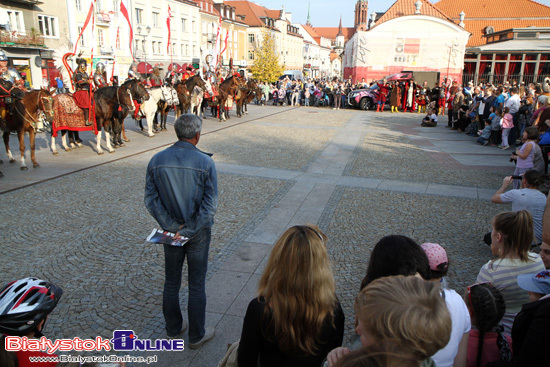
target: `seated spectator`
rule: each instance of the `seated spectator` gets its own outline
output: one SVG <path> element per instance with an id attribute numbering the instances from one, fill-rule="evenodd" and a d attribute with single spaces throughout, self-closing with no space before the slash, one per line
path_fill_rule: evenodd
<path id="1" fill-rule="evenodd" d="M 471 122 L 470 118 L 468 114 L 469 107 L 466 105 L 461 105 L 458 109 L 456 114 L 457 118 L 454 124 L 452 129 L 454 130 L 458 130 L 460 132 L 465 132 L 467 126 L 469 126 Z"/>
<path id="2" fill-rule="evenodd" d="M 479 130 L 478 133 L 479 137 L 477 139 L 478 144 L 487 145 L 491 136 L 491 121 L 489 120 L 485 120 L 485 126 L 483 130 Z"/>
<path id="3" fill-rule="evenodd" d="M 444 301 L 440 294 L 439 286 L 432 282 L 428 282 L 417 277 L 392 276 L 375 280 L 360 292 L 356 298 L 355 307 L 358 320 L 356 331 L 360 335 L 362 347 L 373 348 L 378 348 L 395 354 L 404 359 L 415 359 L 418 366 L 445 345 L 449 341 L 451 330 L 451 319 Z M 328 365 L 333 366 L 337 364 L 345 366 L 346 356 L 350 351 L 340 347 L 339 353 L 330 353 L 328 360 Z M 354 354 L 347 358 L 353 359 Z M 345 359 L 340 362 L 341 357 Z"/>
<path id="4" fill-rule="evenodd" d="M 274 246 L 263 274 L 259 282 L 258 297 L 250 301 L 245 317 L 238 352 L 238 367 L 275 366 L 320 366 L 329 351 L 341 345 L 344 331 L 344 314 L 335 293 L 335 283 L 325 244 L 326 236 L 315 225 L 291 227 L 281 236 Z"/>
<path id="5" fill-rule="evenodd" d="M 533 221 L 532 216 L 526 209 L 518 212 L 505 212 L 498 214 L 493 218 L 491 235 L 492 239 L 491 246 L 491 252 L 497 258 L 486 263 L 481 269 L 477 277 L 477 282 L 491 282 L 502 294 L 506 303 L 506 309 L 502 321 L 504 328 L 505 334 L 510 335 L 513 320 L 523 304 L 528 301 L 527 296 L 518 286 L 515 279 L 518 275 L 524 274 L 537 273 L 545 269 L 541 259 L 538 255 L 529 252 L 533 238 Z"/>
<path id="6" fill-rule="evenodd" d="M 502 295 L 491 283 L 479 283 L 467 287 L 467 289 L 464 299 L 471 315 L 472 328 L 469 334 L 468 344 L 467 365 L 469 367 L 485 366 L 490 362 L 498 361 L 509 362 L 511 358 L 512 354 L 511 348 L 512 344 L 512 338 L 503 334 L 503 327 L 500 323 L 505 311 L 505 303 Z"/>
<path id="7" fill-rule="evenodd" d="M 530 303 L 524 304 L 521 310 L 518 314 L 513 324 L 512 333 L 512 337 L 514 344 L 514 353 L 512 361 L 512 366 L 543 366 L 548 365 L 547 337 L 550 326 L 550 274 L 547 270 L 534 274 L 525 274 L 517 277 L 517 284 L 522 289 L 528 291 Z"/>
<path id="8" fill-rule="evenodd" d="M 42 332 L 49 314 L 54 310 L 63 293 L 62 289 L 47 281 L 29 277 L 12 282 L 6 285 L 0 292 L 0 360 L 2 367 L 28 367 L 32 366 L 39 367 L 55 367 L 58 362 L 40 362 L 30 361 L 31 357 L 57 356 L 39 351 L 25 351 L 9 352 L 5 350 L 5 336 L 12 336 L 26 337 L 30 339 L 38 339 L 43 336 Z"/>
<path id="9" fill-rule="evenodd" d="M 512 176 L 508 176 L 503 179 L 502 185 L 495 193 L 492 198 L 492 202 L 497 204 L 504 203 L 512 203 L 512 211 L 528 210 L 532 216 L 535 236 L 534 244 L 542 243 L 542 237 L 543 215 L 545 210 L 546 196 L 538 189 L 542 179 L 536 170 L 528 170 L 523 176 L 521 183 L 521 189 L 506 190 L 512 183 Z M 486 236 L 486 243 L 490 245 L 490 234 Z"/>
<path id="10" fill-rule="evenodd" d="M 421 126 L 426 127 L 433 127 L 437 126 L 438 118 L 436 112 L 435 114 L 435 109 L 428 109 L 428 113 L 427 114 L 422 121 Z"/>
<path id="11" fill-rule="evenodd" d="M 452 320 L 452 330 L 448 344 L 431 357 L 438 367 L 465 366 L 466 364 L 468 337 L 471 327 L 470 315 L 464 301 L 460 295 L 455 291 L 442 286 L 443 297 Z M 437 283 L 443 285 L 444 278 L 448 271 L 449 261 L 445 249 L 438 244 L 434 243 L 425 243 L 420 246 L 425 252 L 429 261 L 429 280 Z"/>

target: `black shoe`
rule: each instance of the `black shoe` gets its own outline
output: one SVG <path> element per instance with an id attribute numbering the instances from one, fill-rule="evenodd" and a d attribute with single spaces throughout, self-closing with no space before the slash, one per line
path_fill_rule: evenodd
<path id="1" fill-rule="evenodd" d="M 85 126 L 91 126 L 92 124 L 92 122 L 87 120 L 86 119 Z"/>

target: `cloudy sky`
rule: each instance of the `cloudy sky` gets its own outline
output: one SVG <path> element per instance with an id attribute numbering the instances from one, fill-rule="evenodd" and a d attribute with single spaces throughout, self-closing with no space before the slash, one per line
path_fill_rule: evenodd
<path id="1" fill-rule="evenodd" d="M 292 21 L 295 23 L 306 23 L 309 3 L 311 21 L 312 25 L 324 27 L 338 27 L 340 16 L 342 16 L 342 23 L 344 27 L 353 27 L 354 19 L 354 12 L 356 0 L 256 0 L 252 1 L 271 9 L 280 9 L 283 5 L 286 11 L 292 13 Z M 369 0 L 369 13 L 373 12 L 384 12 L 395 2 L 391 0 Z M 550 0 L 534 0 L 540 3 L 550 6 Z M 433 0 L 432 3 L 438 2 Z"/>

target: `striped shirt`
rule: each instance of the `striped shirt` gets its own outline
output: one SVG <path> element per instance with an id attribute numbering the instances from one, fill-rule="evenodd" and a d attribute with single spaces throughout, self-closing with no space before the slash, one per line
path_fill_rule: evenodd
<path id="1" fill-rule="evenodd" d="M 516 315 L 521 309 L 522 305 L 529 302 L 528 293 L 517 285 L 517 276 L 524 274 L 535 274 L 545 270 L 545 267 L 539 255 L 532 253 L 528 253 L 529 261 L 525 262 L 518 259 L 501 259 L 491 260 L 482 267 L 477 278 L 477 282 L 491 282 L 503 295 L 506 305 L 505 314 L 502 321 L 506 333 L 510 335 L 513 322 Z"/>

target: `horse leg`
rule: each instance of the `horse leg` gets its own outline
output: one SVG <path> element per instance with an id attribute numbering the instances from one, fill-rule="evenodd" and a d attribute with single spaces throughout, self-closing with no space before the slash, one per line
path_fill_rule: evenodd
<path id="1" fill-rule="evenodd" d="M 33 128 L 32 127 L 29 131 L 29 136 L 31 155 L 31 160 L 33 163 L 33 168 L 37 168 L 40 167 L 40 166 L 36 160 L 35 151 L 35 133 Z"/>
<path id="2" fill-rule="evenodd" d="M 124 121 L 122 119 L 121 126 L 121 132 L 123 141 L 130 142 L 130 141 L 127 137 L 125 133 Z M 122 145 L 124 145 L 123 142 Z"/>
<path id="3" fill-rule="evenodd" d="M 245 114 L 248 114 L 247 106 L 247 102 L 245 101 L 243 104 L 243 109 L 244 107 Z"/>
<path id="4" fill-rule="evenodd" d="M 9 147 L 9 142 L 10 132 L 4 132 L 3 137 L 5 147 L 8 158 L 10 163 L 14 163 L 16 161 L 13 157 L 13 156 Z"/>
<path id="5" fill-rule="evenodd" d="M 148 136 L 151 137 L 155 136 L 153 132 L 153 123 L 154 117 L 153 113 L 147 113 L 146 117 L 147 121 L 148 129 Z"/>
<path id="6" fill-rule="evenodd" d="M 69 140 L 70 140 L 72 136 L 70 131 L 64 130 L 63 129 L 61 138 L 62 142 L 62 145 L 65 151 L 71 151 L 71 147 L 68 146 L 66 140 L 68 134 L 69 136 Z"/>
<path id="7" fill-rule="evenodd" d="M 74 144 L 78 147 L 83 147 L 83 142 L 80 138 L 79 135 L 79 131 L 73 131 Z"/>
<path id="8" fill-rule="evenodd" d="M 111 140 L 110 127 L 107 121 L 103 124 L 103 126 L 105 133 L 105 139 L 107 147 L 107 150 L 111 153 L 115 152 L 111 144 Z"/>
<path id="9" fill-rule="evenodd" d="M 53 132 L 51 136 L 51 141 L 52 153 L 53 155 L 57 155 L 59 154 L 57 150 L 55 138 L 53 134 Z"/>
<path id="10" fill-rule="evenodd" d="M 99 124 L 97 124 L 97 128 L 98 132 L 96 139 L 96 150 L 98 155 L 102 155 L 104 153 L 101 147 L 101 140 L 102 132 L 101 125 Z"/>
<path id="11" fill-rule="evenodd" d="M 24 133 L 25 133 L 23 129 L 21 129 L 17 131 L 21 156 L 20 161 L 20 169 L 23 170 L 28 170 L 25 159 L 25 150 L 24 137 Z"/>

